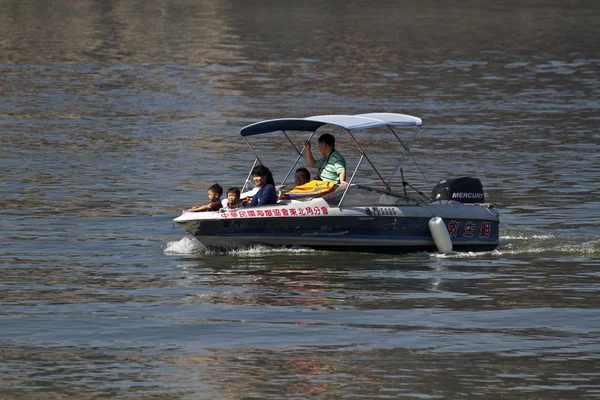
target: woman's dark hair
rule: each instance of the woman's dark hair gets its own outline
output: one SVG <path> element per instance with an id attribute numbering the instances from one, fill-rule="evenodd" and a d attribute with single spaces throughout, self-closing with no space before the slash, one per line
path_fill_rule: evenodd
<path id="1" fill-rule="evenodd" d="M 252 176 L 256 176 L 265 177 L 266 179 L 266 184 L 270 184 L 274 186 L 275 186 L 275 182 L 273 176 L 271 172 L 268 168 L 263 165 L 258 165 L 252 169 Z"/>

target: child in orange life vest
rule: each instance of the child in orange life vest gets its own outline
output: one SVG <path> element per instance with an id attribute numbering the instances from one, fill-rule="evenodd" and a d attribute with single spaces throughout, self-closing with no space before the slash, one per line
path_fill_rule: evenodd
<path id="1" fill-rule="evenodd" d="M 223 188 L 219 184 L 215 184 L 210 186 L 208 190 L 208 194 L 209 204 L 204 205 L 200 206 L 195 206 L 189 209 L 188 211 L 196 212 L 201 211 L 217 211 L 222 208 L 222 203 L 220 198 L 223 193 Z"/>

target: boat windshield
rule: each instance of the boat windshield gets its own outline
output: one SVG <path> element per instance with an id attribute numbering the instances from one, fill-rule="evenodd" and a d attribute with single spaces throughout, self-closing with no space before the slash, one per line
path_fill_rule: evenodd
<path id="1" fill-rule="evenodd" d="M 419 205 L 425 203 L 425 199 L 392 192 L 388 192 L 379 189 L 358 184 L 353 184 L 346 188 L 340 188 L 334 192 L 322 196 L 330 206 L 340 206 L 341 196 L 345 194 L 343 205 L 347 207 L 384 206 Z"/>

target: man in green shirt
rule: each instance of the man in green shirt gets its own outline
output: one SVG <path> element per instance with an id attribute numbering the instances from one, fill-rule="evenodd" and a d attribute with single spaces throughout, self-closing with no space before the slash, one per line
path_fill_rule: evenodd
<path id="1" fill-rule="evenodd" d="M 344 158 L 340 153 L 335 150 L 335 139 L 333 135 L 327 133 L 320 136 L 318 140 L 319 149 L 323 157 L 316 161 L 311 150 L 311 143 L 308 141 L 304 144 L 308 162 L 312 168 L 318 168 L 317 177 L 324 181 L 328 181 L 338 184 L 346 184 L 345 178 L 346 176 L 346 163 Z"/>

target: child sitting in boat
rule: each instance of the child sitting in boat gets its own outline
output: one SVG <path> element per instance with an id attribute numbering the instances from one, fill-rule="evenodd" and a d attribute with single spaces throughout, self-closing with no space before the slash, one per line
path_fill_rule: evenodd
<path id="1" fill-rule="evenodd" d="M 222 203 L 220 198 L 223 193 L 223 189 L 220 185 L 215 183 L 214 185 L 210 186 L 208 190 L 208 194 L 209 204 L 204 205 L 200 206 L 194 206 L 187 211 L 197 212 L 202 211 L 217 211 L 222 208 Z"/>
<path id="2" fill-rule="evenodd" d="M 310 182 L 310 173 L 306 168 L 302 167 L 296 170 L 295 175 L 295 184 L 296 186 L 300 186 Z"/>
<path id="3" fill-rule="evenodd" d="M 231 187 L 227 192 L 227 199 L 223 202 L 224 208 L 227 208 L 229 210 L 235 210 L 242 207 L 242 202 L 240 198 L 241 193 L 239 188 L 235 187 Z"/>

